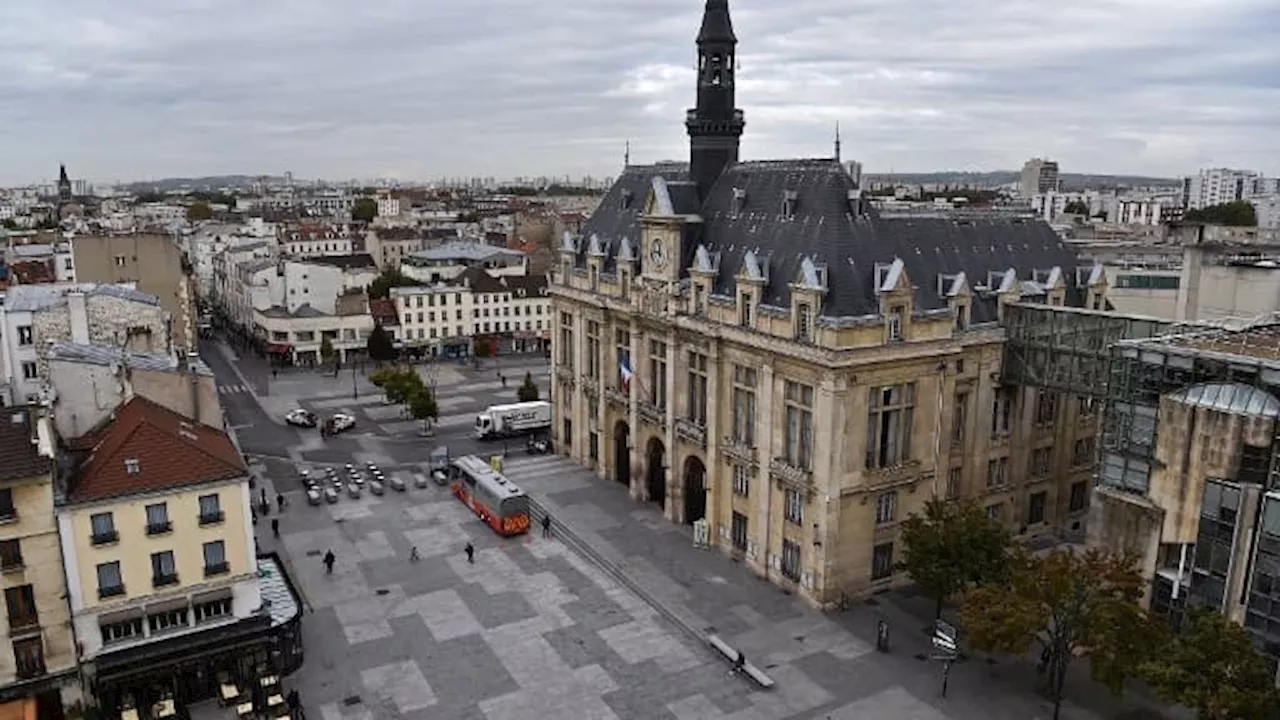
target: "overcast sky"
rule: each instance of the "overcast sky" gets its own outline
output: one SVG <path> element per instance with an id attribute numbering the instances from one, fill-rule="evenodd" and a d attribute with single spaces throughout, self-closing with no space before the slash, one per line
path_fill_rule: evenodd
<path id="1" fill-rule="evenodd" d="M 446 175 L 613 175 L 622 164 L 624 141 L 631 139 L 633 163 L 687 157 L 682 111 L 693 102 L 694 45 L 703 0 L 39 0 L 0 1 L 0 184 L 52 180 L 61 160 L 74 176 L 100 181 L 230 173 L 295 173 L 298 177 L 431 179 Z M 738 103 L 747 115 L 743 159 L 830 155 L 834 124 L 842 125 L 845 158 L 862 160 L 868 172 L 1011 169 L 1035 154 L 1058 159 L 1064 171 L 1180 175 L 1211 164 L 1280 171 L 1280 0 L 972 0 L 731 0 L 740 52 Z"/>

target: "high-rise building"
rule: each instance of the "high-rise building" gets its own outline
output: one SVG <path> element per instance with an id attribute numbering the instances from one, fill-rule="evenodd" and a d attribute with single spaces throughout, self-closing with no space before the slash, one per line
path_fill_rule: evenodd
<path id="1" fill-rule="evenodd" d="M 1184 196 L 1185 204 L 1188 209 L 1198 209 L 1246 199 L 1253 195 L 1255 181 L 1261 179 L 1260 174 L 1253 171 L 1224 168 L 1206 168 L 1184 181 Z"/>
<path id="2" fill-rule="evenodd" d="M 1059 167 L 1057 162 L 1036 157 L 1029 160 L 1024 164 L 1021 174 L 1019 186 L 1019 194 L 1026 199 L 1038 195 L 1055 192 L 1059 189 Z"/>

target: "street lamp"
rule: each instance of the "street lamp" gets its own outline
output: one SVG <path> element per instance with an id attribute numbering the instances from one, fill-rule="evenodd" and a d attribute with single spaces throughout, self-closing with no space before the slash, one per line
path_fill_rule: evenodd
<path id="1" fill-rule="evenodd" d="M 356 365 L 353 360 L 351 364 L 352 378 L 352 385 L 353 399 L 358 399 L 358 390 L 356 369 Z"/>

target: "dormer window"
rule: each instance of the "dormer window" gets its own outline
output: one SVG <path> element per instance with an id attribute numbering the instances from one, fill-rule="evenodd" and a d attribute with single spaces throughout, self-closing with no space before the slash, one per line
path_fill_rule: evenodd
<path id="1" fill-rule="evenodd" d="M 888 339 L 892 342 L 901 341 L 903 338 L 903 323 L 905 310 L 904 306 L 897 305 L 890 307 L 887 320 L 888 326 Z"/>
<path id="2" fill-rule="evenodd" d="M 796 306 L 796 339 L 803 342 L 811 342 L 813 338 L 813 310 L 811 305 L 806 302 L 799 302 Z"/>
<path id="3" fill-rule="evenodd" d="M 621 297 L 625 300 L 629 298 L 631 281 L 630 271 L 625 269 L 619 269 L 619 281 Z"/>
<path id="4" fill-rule="evenodd" d="M 785 219 L 789 219 L 794 218 L 797 204 L 797 193 L 793 190 L 785 190 L 782 206 L 782 214 Z"/>
<path id="5" fill-rule="evenodd" d="M 624 188 L 621 193 L 620 200 L 620 207 L 623 209 L 628 209 L 631 207 L 633 196 L 631 190 Z"/>
<path id="6" fill-rule="evenodd" d="M 957 303 L 955 306 L 955 318 L 954 327 L 955 331 L 963 331 L 967 329 L 969 325 L 969 306 L 964 303 Z"/>
<path id="7" fill-rule="evenodd" d="M 752 293 L 744 291 L 739 294 L 739 324 L 744 327 L 752 327 Z"/>
<path id="8" fill-rule="evenodd" d="M 875 281 L 876 290 L 883 288 L 887 276 L 891 268 L 891 264 L 878 263 L 874 265 Z"/>
<path id="9" fill-rule="evenodd" d="M 746 199 L 746 189 L 734 187 L 733 191 L 731 211 L 733 215 L 738 215 L 744 211 Z"/>

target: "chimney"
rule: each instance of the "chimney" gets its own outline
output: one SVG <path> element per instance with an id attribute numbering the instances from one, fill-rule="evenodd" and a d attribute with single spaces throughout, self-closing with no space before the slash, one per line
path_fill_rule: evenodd
<path id="1" fill-rule="evenodd" d="M 67 292 L 66 297 L 68 303 L 69 321 L 71 333 L 71 341 L 78 344 L 86 345 L 90 344 L 89 333 L 89 323 L 87 313 L 87 297 L 85 291 L 76 289 Z"/>

